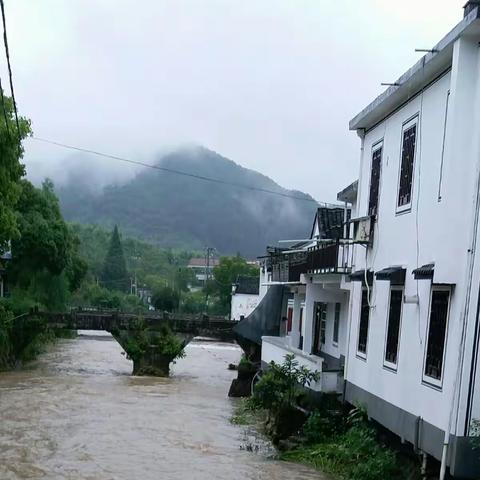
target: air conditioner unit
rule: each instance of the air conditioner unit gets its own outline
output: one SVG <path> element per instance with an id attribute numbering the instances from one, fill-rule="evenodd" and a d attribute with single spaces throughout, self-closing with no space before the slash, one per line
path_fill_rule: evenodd
<path id="1" fill-rule="evenodd" d="M 354 224 L 354 243 L 370 243 L 371 239 L 372 228 L 372 218 L 369 216 L 364 217 L 352 220 Z"/>

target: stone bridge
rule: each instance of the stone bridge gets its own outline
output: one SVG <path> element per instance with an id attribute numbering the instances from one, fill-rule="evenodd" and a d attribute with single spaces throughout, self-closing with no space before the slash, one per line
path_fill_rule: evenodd
<path id="1" fill-rule="evenodd" d="M 128 358 L 133 361 L 133 375 L 147 375 L 168 376 L 170 364 L 194 337 L 201 336 L 231 341 L 235 338 L 233 331 L 236 322 L 229 321 L 222 317 L 216 316 L 161 313 L 160 314 L 151 312 L 143 314 L 124 313 L 117 311 L 109 311 L 90 308 L 79 308 L 67 313 L 48 313 L 36 312 L 35 315 L 41 317 L 51 328 L 58 329 L 81 330 L 101 330 L 110 332 L 125 351 Z"/>

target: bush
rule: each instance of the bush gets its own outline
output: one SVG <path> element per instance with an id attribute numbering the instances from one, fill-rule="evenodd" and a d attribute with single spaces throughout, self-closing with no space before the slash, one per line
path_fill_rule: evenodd
<path id="1" fill-rule="evenodd" d="M 344 432 L 344 418 L 341 412 L 338 411 L 334 412 L 325 411 L 318 411 L 311 414 L 308 418 L 303 428 L 303 433 L 308 443 L 319 443 L 327 441 Z"/>
<path id="2" fill-rule="evenodd" d="M 285 407 L 293 407 L 304 386 L 309 386 L 311 382 L 319 379 L 319 373 L 310 371 L 308 368 L 299 365 L 293 354 L 287 354 L 284 363 L 280 365 L 272 361 L 269 366 L 269 369 L 263 374 L 261 378 L 255 386 L 252 399 L 252 403 L 258 407 L 263 408 L 273 413 L 277 412 Z"/>
<path id="3" fill-rule="evenodd" d="M 365 424 L 358 424 L 349 428 L 346 432 L 330 442 L 321 443 L 282 454 L 284 460 L 297 461 L 311 465 L 325 472 L 335 474 L 345 479 L 360 480 L 378 480 L 402 478 L 394 452 L 378 442 L 373 428 Z"/>

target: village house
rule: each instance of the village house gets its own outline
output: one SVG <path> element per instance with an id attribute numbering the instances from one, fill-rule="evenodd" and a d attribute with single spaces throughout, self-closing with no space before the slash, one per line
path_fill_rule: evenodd
<path id="1" fill-rule="evenodd" d="M 314 371 L 321 372 L 320 380 L 311 384 L 309 388 L 318 393 L 343 392 L 343 372 L 347 334 L 352 245 L 349 236 L 348 222 L 356 195 L 356 182 L 338 195 L 345 205 L 327 205 L 318 208 L 315 217 L 309 238 L 296 243 L 287 248 L 269 248 L 262 268 L 264 277 L 261 283 L 269 288 L 283 286 L 282 320 L 279 335 L 263 335 L 262 340 L 261 359 L 264 369 L 271 361 L 282 363 L 286 354 L 294 354 L 299 363 Z"/>
<path id="2" fill-rule="evenodd" d="M 248 316 L 257 306 L 260 300 L 259 289 L 259 278 L 245 275 L 238 275 L 236 281 L 232 286 L 230 319 L 233 321 L 238 321 Z"/>
<path id="3" fill-rule="evenodd" d="M 187 268 L 191 269 L 194 274 L 197 281 L 203 283 L 212 276 L 213 268 L 219 264 L 219 260 L 216 258 L 209 258 L 208 264 L 206 257 L 195 257 L 191 258 L 187 266 Z"/>
<path id="4" fill-rule="evenodd" d="M 356 131 L 361 140 L 360 179 L 338 194 L 345 207 L 327 206 L 318 209 L 310 239 L 287 248 L 270 248 L 262 268 L 261 290 L 282 286 L 283 297 L 280 332 L 263 336 L 261 357 L 264 368 L 271 360 L 281 364 L 286 353 L 293 353 L 301 364 L 321 373 L 320 380 L 309 387 L 315 392 L 338 392 L 348 403 L 364 405 L 370 417 L 408 443 L 427 460 L 433 457 L 440 462 L 442 480 L 447 470 L 456 478 L 479 478 L 480 454 L 472 446 L 472 437 L 480 435 L 480 256 L 476 254 L 480 242 L 480 1 L 466 3 L 464 19 L 420 60 L 350 122 L 350 129 Z"/>
<path id="5" fill-rule="evenodd" d="M 479 243 L 480 177 L 480 1 L 469 1 L 466 6 L 463 20 L 387 90 L 350 121 L 350 129 L 356 131 L 361 141 L 360 171 L 354 225 L 354 239 L 365 242 L 363 246 L 355 244 L 351 279 L 349 324 L 345 366 L 345 400 L 365 405 L 369 416 L 412 445 L 415 449 L 441 461 L 441 479 L 448 467 L 453 476 L 461 478 L 477 478 L 480 471 L 480 454 L 472 448 L 471 436 L 479 434 L 480 410 L 479 342 L 480 338 L 480 257 L 477 253 Z"/>

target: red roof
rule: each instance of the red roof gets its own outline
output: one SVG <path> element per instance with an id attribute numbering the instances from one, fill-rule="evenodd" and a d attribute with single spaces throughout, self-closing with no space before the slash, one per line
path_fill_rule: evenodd
<path id="1" fill-rule="evenodd" d="M 199 258 L 191 258 L 188 264 L 188 267 L 205 267 L 206 265 L 206 259 L 201 257 Z M 210 267 L 213 267 L 218 265 L 219 264 L 219 260 L 217 259 L 211 258 L 209 263 Z"/>

